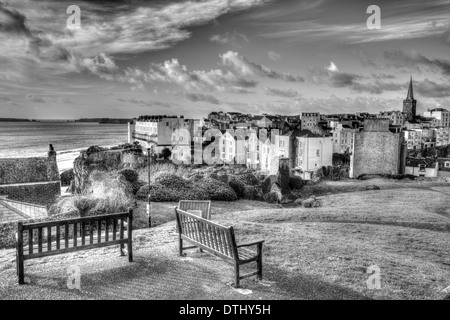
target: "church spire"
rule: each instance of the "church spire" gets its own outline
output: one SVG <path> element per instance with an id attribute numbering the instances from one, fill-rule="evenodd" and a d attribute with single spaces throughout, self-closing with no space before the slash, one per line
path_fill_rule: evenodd
<path id="1" fill-rule="evenodd" d="M 414 100 L 413 90 L 413 86 L 412 77 L 411 75 L 410 81 L 407 97 L 406 99 L 409 100 Z"/>

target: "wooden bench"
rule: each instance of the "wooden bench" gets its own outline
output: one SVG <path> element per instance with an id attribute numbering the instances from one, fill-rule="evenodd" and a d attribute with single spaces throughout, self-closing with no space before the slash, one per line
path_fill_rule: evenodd
<path id="1" fill-rule="evenodd" d="M 178 206 L 179 209 L 192 213 L 200 213 L 196 215 L 198 215 L 205 219 L 210 220 L 211 218 L 211 201 L 189 200 L 180 200 Z"/>
<path id="2" fill-rule="evenodd" d="M 195 248 L 200 248 L 211 254 L 217 256 L 234 265 L 235 281 L 235 287 L 240 287 L 240 280 L 249 277 L 256 275 L 261 281 L 262 277 L 262 247 L 264 240 L 255 241 L 246 243 L 236 244 L 234 230 L 232 226 L 226 227 L 180 209 L 177 206 L 175 209 L 177 221 L 177 225 L 179 236 L 179 252 L 180 256 L 184 256 L 184 250 Z M 241 265 L 249 263 L 254 261 L 257 263 L 257 271 L 246 274 L 241 276 L 239 270 Z M 183 247 L 183 240 L 193 244 L 193 246 Z M 245 248 L 250 246 L 256 246 L 256 252 Z"/>
<path id="3" fill-rule="evenodd" d="M 24 261 L 49 256 L 116 245 L 120 246 L 120 254 L 124 256 L 124 245 L 127 244 L 128 261 L 132 263 L 132 229 L 133 213 L 131 208 L 128 212 L 120 213 L 52 221 L 39 223 L 28 223 L 19 222 L 16 237 L 16 265 L 19 284 L 24 284 Z M 127 219 L 127 238 L 124 237 L 124 220 Z M 33 231 L 37 230 L 37 234 Z"/>

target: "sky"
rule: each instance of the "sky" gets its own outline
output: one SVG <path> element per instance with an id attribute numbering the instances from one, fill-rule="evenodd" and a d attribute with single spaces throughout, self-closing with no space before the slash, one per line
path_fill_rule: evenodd
<path id="1" fill-rule="evenodd" d="M 126 118 L 155 114 L 180 115 L 190 118 L 205 117 L 211 111 L 297 115 L 302 112 L 345 113 L 401 110 L 411 75 L 414 82 L 414 91 L 419 113 L 435 107 L 450 108 L 450 0 L 423 1 L 371 0 L 190 0 L 165 1 L 133 0 L 96 1 L 52 0 L 0 0 L 0 117 L 39 119 L 69 119 L 103 117 Z M 366 22 L 373 13 L 366 10 L 371 5 L 377 5 L 381 11 L 381 29 L 369 29 Z M 74 29 L 67 25 L 72 12 L 66 13 L 71 4 L 80 7 L 80 29 Z"/>

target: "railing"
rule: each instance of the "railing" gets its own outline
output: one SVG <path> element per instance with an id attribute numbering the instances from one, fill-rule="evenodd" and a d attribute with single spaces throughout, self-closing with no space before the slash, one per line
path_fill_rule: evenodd
<path id="1" fill-rule="evenodd" d="M 44 206 L 28 203 L 18 201 L 0 197 L 0 204 L 22 216 L 26 219 L 33 219 L 44 218 L 48 216 L 47 212 L 47 208 Z"/>
<path id="2" fill-rule="evenodd" d="M 133 138 L 139 139 L 147 141 L 155 139 L 158 136 L 154 135 L 144 134 L 133 132 L 132 137 L 133 135 Z"/>

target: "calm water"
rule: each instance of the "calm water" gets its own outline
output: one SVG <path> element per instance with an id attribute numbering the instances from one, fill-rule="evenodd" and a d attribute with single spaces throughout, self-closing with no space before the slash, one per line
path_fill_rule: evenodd
<path id="1" fill-rule="evenodd" d="M 127 142 L 127 124 L 108 124 L 86 123 L 62 122 L 0 122 L 0 158 L 26 157 L 37 156 L 45 156 L 48 150 L 48 145 L 52 143 L 57 153 L 62 156 L 70 151 L 74 151 L 88 147 L 92 145 L 109 146 L 120 144 Z"/>

